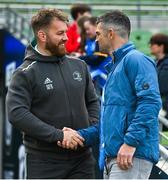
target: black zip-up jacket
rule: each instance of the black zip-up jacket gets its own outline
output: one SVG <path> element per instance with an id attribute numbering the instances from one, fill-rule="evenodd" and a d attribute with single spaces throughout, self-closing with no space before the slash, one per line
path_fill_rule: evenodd
<path id="1" fill-rule="evenodd" d="M 157 61 L 157 65 L 158 77 L 159 86 L 161 97 L 162 97 L 163 109 L 167 111 L 168 113 L 168 85 L 167 81 L 168 77 L 168 54 L 166 54 L 163 58 Z M 167 113 L 166 118 L 168 118 L 168 114 Z"/>
<path id="2" fill-rule="evenodd" d="M 86 148 L 79 148 L 75 151 L 64 149 L 57 146 L 57 141 L 63 141 L 63 136 L 62 127 L 69 127 L 76 130 L 88 127 L 93 122 L 98 121 L 99 111 L 99 104 L 86 64 L 82 61 L 78 59 L 66 56 L 59 58 L 55 56 L 44 56 L 35 51 L 31 44 L 27 49 L 24 63 L 15 71 L 8 90 L 6 102 L 9 120 L 14 126 L 22 131 L 24 140 L 23 141 L 27 152 L 42 154 L 46 153 L 46 154 L 58 157 L 71 157 L 80 155 L 89 150 Z"/>

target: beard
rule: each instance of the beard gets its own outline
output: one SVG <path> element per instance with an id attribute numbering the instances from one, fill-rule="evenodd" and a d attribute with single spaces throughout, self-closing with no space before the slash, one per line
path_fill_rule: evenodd
<path id="1" fill-rule="evenodd" d="M 99 51 L 102 53 L 109 54 L 109 53 L 108 49 L 103 46 L 100 46 L 99 44 Z"/>
<path id="2" fill-rule="evenodd" d="M 66 54 L 66 50 L 64 44 L 66 43 L 64 42 L 57 43 L 59 44 L 57 45 L 50 40 L 50 38 L 48 38 L 46 43 L 45 48 L 47 50 L 54 56 L 62 57 L 63 56 Z"/>

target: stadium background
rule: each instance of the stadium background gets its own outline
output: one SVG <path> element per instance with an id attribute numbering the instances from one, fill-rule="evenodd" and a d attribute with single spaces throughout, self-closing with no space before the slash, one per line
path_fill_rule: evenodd
<path id="1" fill-rule="evenodd" d="M 156 0 L 146 1 L 148 0 L 127 0 L 123 1 L 119 0 L 115 1 L 116 0 L 87 0 L 83 1 L 67 0 L 63 0 L 59 1 L 55 0 L 0 0 L 0 178 L 19 178 L 19 168 L 18 155 L 19 157 L 18 149 L 21 143 L 20 136 L 19 132 L 11 127 L 7 120 L 7 117 L 5 111 L 5 96 L 7 89 L 8 84 L 10 80 L 11 75 L 15 68 L 21 64 L 24 53 L 25 46 L 32 40 L 33 36 L 29 24 L 30 19 L 33 14 L 37 12 L 38 9 L 48 7 L 54 7 L 65 10 L 69 15 L 69 10 L 72 4 L 77 3 L 85 3 L 90 4 L 93 10 L 93 15 L 98 16 L 110 10 L 117 9 L 121 10 L 128 14 L 131 20 L 132 26 L 132 30 L 131 39 L 135 44 L 137 48 L 142 51 L 146 54 L 150 55 L 149 47 L 148 43 L 150 38 L 152 34 L 158 32 L 162 32 L 168 34 L 168 1 L 164 0 L 160 1 Z M 168 144 L 166 140 L 162 138 L 161 143 L 162 145 L 167 146 Z M 20 160 L 22 164 L 22 156 Z M 20 173 L 20 178 L 22 175 Z"/>

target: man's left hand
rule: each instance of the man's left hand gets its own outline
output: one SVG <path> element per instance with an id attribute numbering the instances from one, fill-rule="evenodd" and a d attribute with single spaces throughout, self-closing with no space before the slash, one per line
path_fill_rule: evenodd
<path id="1" fill-rule="evenodd" d="M 117 163 L 119 167 L 123 170 L 126 170 L 132 167 L 133 165 L 133 156 L 136 149 L 135 147 L 130 146 L 126 144 L 123 144 L 120 148 L 117 155 Z"/>

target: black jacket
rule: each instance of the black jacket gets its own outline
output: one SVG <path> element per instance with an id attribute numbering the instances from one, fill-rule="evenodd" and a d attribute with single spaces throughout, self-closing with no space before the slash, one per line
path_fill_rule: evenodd
<path id="1" fill-rule="evenodd" d="M 167 111 L 168 111 L 168 81 L 167 83 L 168 79 L 168 55 L 165 55 L 165 57 L 161 59 L 157 62 L 158 80 L 159 84 L 160 93 L 162 97 L 163 104 L 163 108 Z"/>
<path id="2" fill-rule="evenodd" d="M 65 157 L 70 154 L 75 156 L 87 150 L 83 148 L 78 148 L 76 152 L 69 150 L 63 149 L 57 146 L 57 141 L 63 141 L 63 133 L 61 129 L 66 126 L 77 130 L 81 128 L 86 128 L 93 122 L 98 120 L 99 112 L 99 104 L 86 64 L 81 60 L 74 58 L 65 56 L 61 58 L 53 56 L 43 56 L 34 50 L 30 44 L 27 49 L 24 63 L 15 71 L 8 90 L 6 102 L 9 120 L 14 126 L 22 131 L 24 136 L 24 143 L 28 152 L 37 153 L 45 153 L 60 157 L 61 153 Z"/>

